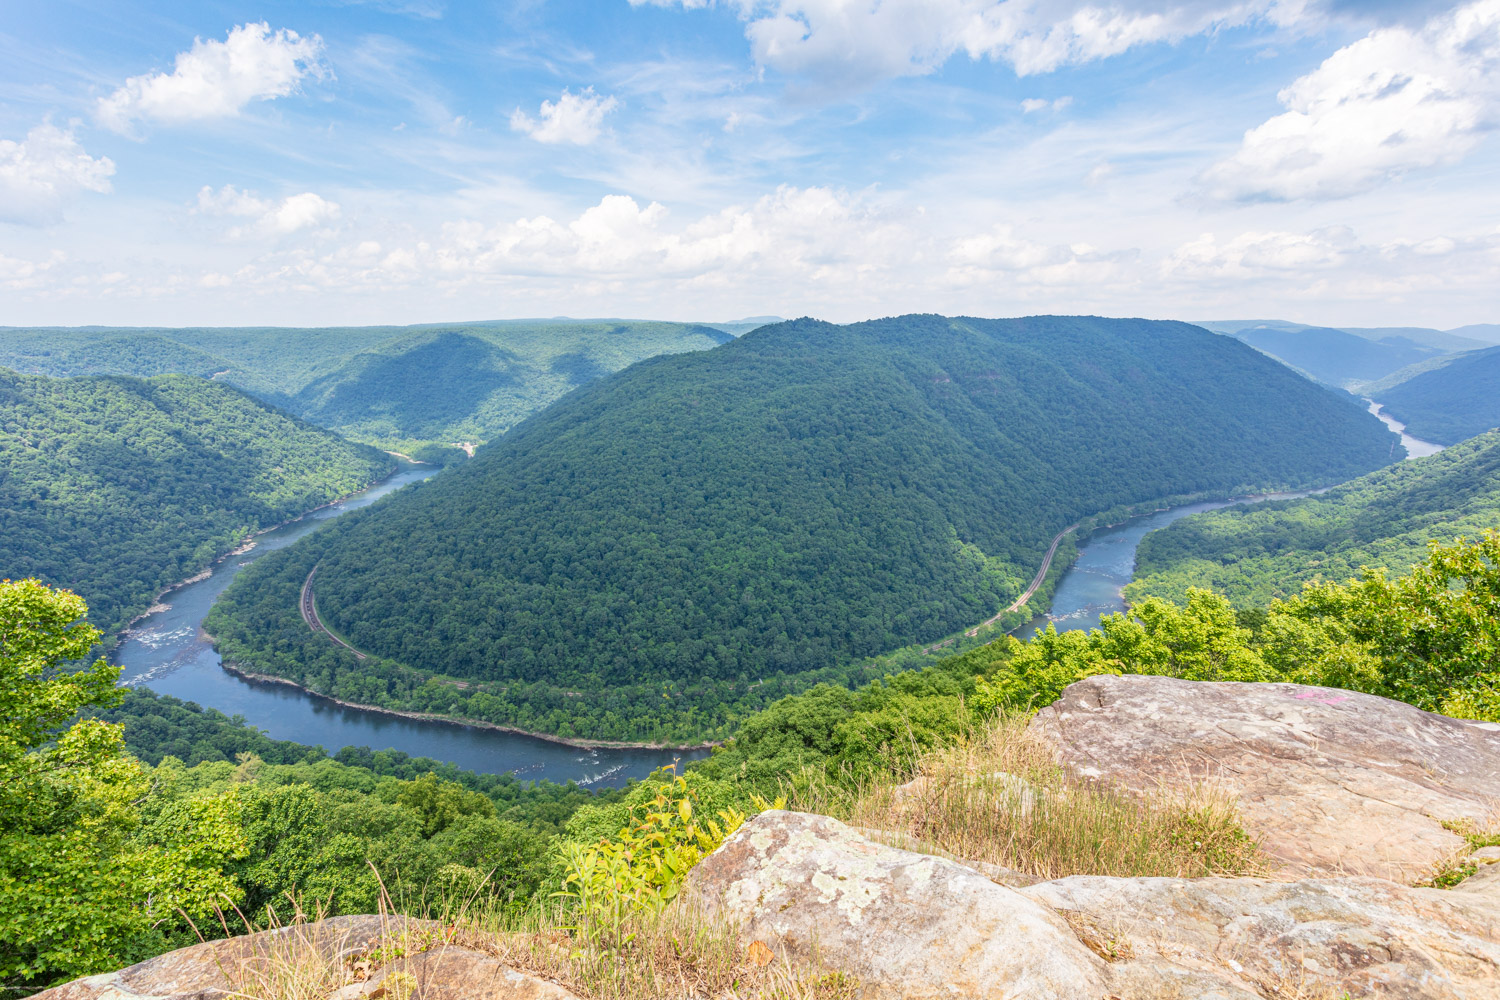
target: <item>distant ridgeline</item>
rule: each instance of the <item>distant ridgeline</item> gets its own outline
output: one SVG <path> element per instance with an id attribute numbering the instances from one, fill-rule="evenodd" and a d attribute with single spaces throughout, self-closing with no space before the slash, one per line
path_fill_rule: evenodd
<path id="1" fill-rule="evenodd" d="M 1406 424 L 1408 433 L 1419 439 L 1451 444 L 1500 426 L 1500 346 L 1460 354 L 1433 366 L 1404 370 L 1365 391 L 1384 406 L 1385 412 Z"/>
<path id="2" fill-rule="evenodd" d="M 1490 432 L 1431 456 L 1385 468 L 1318 496 L 1224 509 L 1191 516 L 1145 538 L 1138 549 L 1137 580 L 1126 589 L 1127 597 L 1134 601 L 1154 594 L 1182 604 L 1191 585 L 1221 592 L 1241 607 L 1262 606 L 1297 593 L 1305 582 L 1316 579 L 1341 582 L 1357 575 L 1361 566 L 1386 567 L 1398 575 L 1427 557 L 1427 541 L 1451 542 L 1455 536 L 1479 537 L 1484 530 L 1500 526 L 1500 432 Z"/>
<path id="3" fill-rule="evenodd" d="M 462 455 L 447 446 L 460 442 L 483 443 L 581 384 L 656 354 L 708 349 L 731 338 L 749 324 L 711 325 L 657 322 L 536 320 L 412 327 L 133 329 L 0 329 L 0 364 L 27 373 L 63 376 L 89 374 L 152 375 L 170 372 L 218 378 L 306 419 L 356 439 L 429 459 Z"/>
<path id="4" fill-rule="evenodd" d="M 821 680 L 855 681 L 860 658 L 944 636 L 990 616 L 1020 594 L 1057 531 L 1100 511 L 1162 498 L 1329 484 L 1387 463 L 1395 438 L 1369 414 L 1240 343 L 1182 323 L 1049 317 L 999 321 L 916 315 L 845 326 L 804 320 L 765 327 L 711 351 L 654 358 L 587 386 L 522 424 L 459 469 L 260 560 L 243 572 L 206 621 L 228 660 L 344 699 L 595 738 L 681 740 L 722 735 L 742 713 Z M 300 621 L 296 596 L 315 564 L 317 606 L 326 623 L 370 656 L 359 662 Z"/>
<path id="5" fill-rule="evenodd" d="M 395 468 L 391 457 L 295 419 L 227 385 L 172 374 L 149 379 L 110 376 L 55 379 L 22 375 L 0 368 L 0 576 L 15 579 L 31 577 L 76 591 L 89 602 L 93 621 L 109 633 L 146 608 L 161 589 L 198 571 L 253 533 L 363 487 Z"/>

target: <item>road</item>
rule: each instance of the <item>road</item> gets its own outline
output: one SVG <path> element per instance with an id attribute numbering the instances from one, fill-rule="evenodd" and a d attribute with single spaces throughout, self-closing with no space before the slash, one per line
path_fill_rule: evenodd
<path id="1" fill-rule="evenodd" d="M 326 635 L 332 642 L 348 650 L 361 660 L 366 659 L 366 654 L 360 651 L 331 632 L 321 621 L 317 613 L 312 585 L 314 576 L 318 567 L 314 566 L 304 582 L 300 597 L 300 610 L 305 621 L 313 631 Z"/>

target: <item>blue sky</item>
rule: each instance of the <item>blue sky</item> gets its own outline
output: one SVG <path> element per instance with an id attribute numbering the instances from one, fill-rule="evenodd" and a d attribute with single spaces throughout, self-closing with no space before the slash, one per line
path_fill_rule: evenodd
<path id="1" fill-rule="evenodd" d="M 850 320 L 912 310 L 1001 316 L 1054 311 L 1179 318 L 1281 317 L 1319 323 L 1438 326 L 1500 321 L 1500 73 L 1500 0 L 1456 4 L 1269 0 L 690 0 L 486 3 L 409 0 L 237 3 L 50 3 L 13 7 L 0 24 L 0 324 L 364 324 L 557 315 L 713 319 L 768 314 Z"/>

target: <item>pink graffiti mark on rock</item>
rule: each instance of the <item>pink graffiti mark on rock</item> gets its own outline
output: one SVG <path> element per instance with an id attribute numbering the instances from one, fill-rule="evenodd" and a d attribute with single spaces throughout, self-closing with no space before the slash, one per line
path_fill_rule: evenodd
<path id="1" fill-rule="evenodd" d="M 1310 700 L 1331 705 L 1350 700 L 1348 696 L 1340 696 L 1328 697 L 1313 691 L 1309 691 L 1294 695 L 1293 697 L 1299 700 Z"/>

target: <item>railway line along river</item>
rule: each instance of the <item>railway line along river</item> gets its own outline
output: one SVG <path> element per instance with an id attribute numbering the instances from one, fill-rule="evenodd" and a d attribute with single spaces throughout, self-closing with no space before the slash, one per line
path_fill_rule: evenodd
<path id="1" fill-rule="evenodd" d="M 214 601 L 245 565 L 267 552 L 284 547 L 342 515 L 437 473 L 437 467 L 404 463 L 395 475 L 363 492 L 258 536 L 250 550 L 228 556 L 205 577 L 162 596 L 165 607 L 135 622 L 110 658 L 123 667 L 121 684 L 143 687 L 243 718 L 275 738 L 322 746 L 331 753 L 347 745 L 400 750 L 412 756 L 430 757 L 482 773 L 514 772 L 522 780 L 576 781 L 591 787 L 615 786 L 647 774 L 675 758 L 692 759 L 706 752 L 617 748 L 584 749 L 531 736 L 450 723 L 412 719 L 344 707 L 286 685 L 249 680 L 227 672 L 200 625 Z"/>

